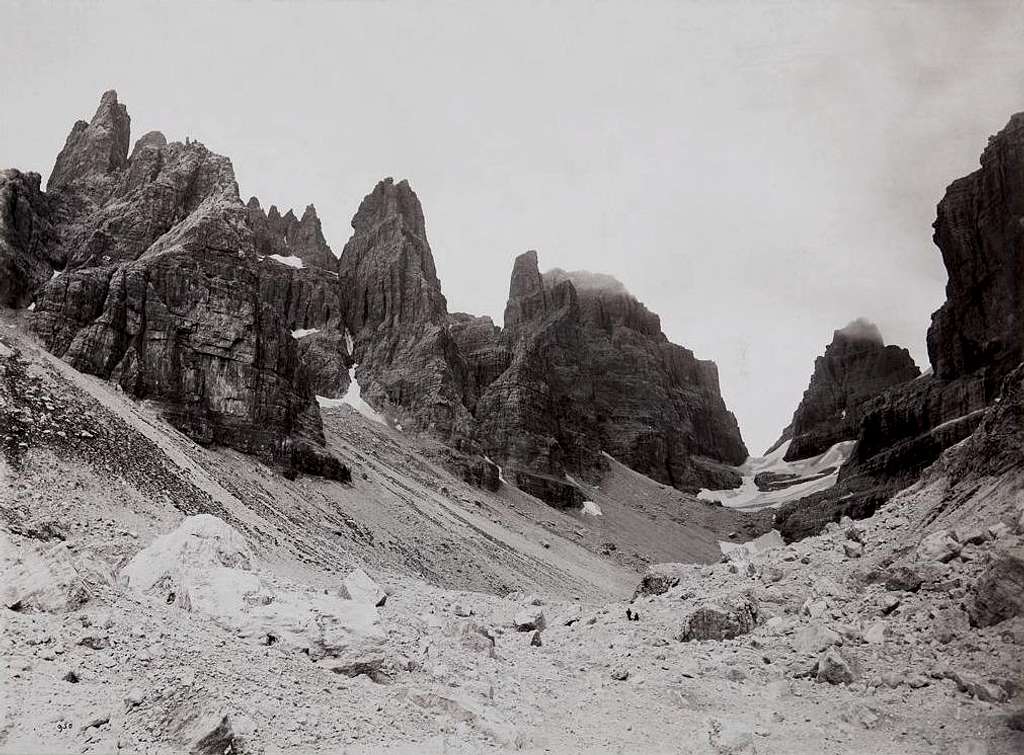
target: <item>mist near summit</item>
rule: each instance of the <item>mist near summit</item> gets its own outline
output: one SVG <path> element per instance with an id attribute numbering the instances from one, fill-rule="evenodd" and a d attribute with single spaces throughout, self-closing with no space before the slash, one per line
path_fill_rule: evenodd
<path id="1" fill-rule="evenodd" d="M 513 257 L 536 248 L 545 267 L 610 274 L 660 317 L 666 336 L 717 363 L 723 392 L 752 454 L 772 443 L 805 389 L 808 370 L 838 327 L 862 316 L 878 324 L 886 342 L 908 347 L 921 368 L 927 367 L 925 335 L 931 313 L 942 303 L 946 271 L 930 238 L 935 206 L 950 178 L 976 169 L 978 148 L 1020 106 L 1024 19 L 1019 3 L 647 4 L 641 15 L 628 3 L 566 3 L 504 7 L 465 3 L 424 6 L 353 3 L 54 6 L 16 3 L 5 11 L 11 34 L 0 52 L 0 79 L 9 104 L 0 123 L 0 163 L 47 174 L 70 126 L 67 113 L 92 113 L 97 92 L 113 87 L 133 106 L 134 134 L 160 127 L 172 140 L 190 137 L 232 157 L 242 192 L 284 209 L 315 203 L 334 253 L 341 253 L 359 200 L 382 176 L 408 177 L 424 205 L 428 234 L 450 310 L 490 314 L 500 325 Z"/>

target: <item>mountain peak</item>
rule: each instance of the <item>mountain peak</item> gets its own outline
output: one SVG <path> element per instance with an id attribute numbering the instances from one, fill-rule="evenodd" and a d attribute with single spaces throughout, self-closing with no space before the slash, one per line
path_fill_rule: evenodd
<path id="1" fill-rule="evenodd" d="M 130 118 L 124 105 L 118 102 L 116 90 L 109 90 L 102 95 L 97 111 L 89 123 L 79 120 L 74 124 L 63 148 L 57 158 L 48 183 L 48 190 L 62 189 L 77 183 L 88 194 L 94 194 L 106 185 L 106 178 L 127 168 L 130 136 Z"/>

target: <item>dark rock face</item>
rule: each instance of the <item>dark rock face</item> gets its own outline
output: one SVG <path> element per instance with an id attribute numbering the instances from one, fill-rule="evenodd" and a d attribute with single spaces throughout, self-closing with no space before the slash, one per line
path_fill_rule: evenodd
<path id="1" fill-rule="evenodd" d="M 344 397 L 350 383 L 348 370 L 352 363 L 346 326 L 343 319 L 345 304 L 335 275 L 314 267 L 294 268 L 266 256 L 260 263 L 260 299 L 264 305 L 279 315 L 297 343 L 297 359 L 313 394 L 331 398 Z"/>
<path id="2" fill-rule="evenodd" d="M 446 305 L 427 239 L 423 214 L 418 198 L 405 180 L 396 184 L 389 178 L 382 181 L 365 197 L 351 223 L 355 232 L 342 252 L 339 271 L 343 288 L 352 292 L 346 319 L 356 334 L 365 328 L 390 327 L 427 323 L 442 324 L 447 316 Z"/>
<path id="3" fill-rule="evenodd" d="M 279 255 L 283 257 L 297 256 L 307 265 L 311 265 L 333 272 L 337 270 L 338 262 L 323 234 L 320 220 L 313 205 L 308 205 L 299 220 L 291 209 L 283 217 L 273 205 L 265 215 L 258 199 L 252 196 L 247 205 L 249 223 L 253 230 L 256 252 L 260 255 Z"/>
<path id="4" fill-rule="evenodd" d="M 90 123 L 77 122 L 56 162 L 47 194 L 40 192 L 38 176 L 9 171 L 0 176 L 0 265 L 5 272 L 2 303 L 22 307 L 35 301 L 34 328 L 48 347 L 78 369 L 117 382 L 127 393 L 157 403 L 170 421 L 202 443 L 226 444 L 295 470 L 344 477 L 348 471 L 321 450 L 323 437 L 315 395 L 342 396 L 355 369 L 364 399 L 402 424 L 440 440 L 435 457 L 472 483 L 495 489 L 502 464 L 508 480 L 554 505 L 578 505 L 584 498 L 573 477 L 596 483 L 607 466 L 606 451 L 644 474 L 683 489 L 738 483 L 729 467 L 747 457 L 734 420 L 722 403 L 715 366 L 666 340 L 657 317 L 610 278 L 584 273 L 540 273 L 535 252 L 519 257 L 513 273 L 503 330 L 486 318 L 449 314 L 427 238 L 420 201 L 406 182 L 382 181 L 366 196 L 352 222 L 353 234 L 337 260 L 327 243 L 313 206 L 300 217 L 240 201 L 232 164 L 197 142 L 170 142 L 159 132 L 148 132 L 130 149 L 130 118 L 114 92 L 107 92 Z"/>
<path id="5" fill-rule="evenodd" d="M 1001 553 L 983 574 L 974 588 L 969 610 L 971 625 L 978 627 L 985 627 L 997 624 L 1016 616 L 1024 615 L 1024 548 L 1014 548 Z"/>
<path id="6" fill-rule="evenodd" d="M 911 483 L 948 448 L 969 437 L 968 448 L 952 457 L 948 471 L 954 481 L 971 474 L 1000 473 L 1019 463 L 1021 408 L 1014 389 L 1021 377 L 1013 372 L 1024 356 L 1024 330 L 1021 326 L 1024 270 L 1019 252 L 1024 236 L 1024 114 L 1018 114 L 990 141 L 981 158 L 981 169 L 951 185 L 939 205 L 934 240 L 941 250 L 949 277 L 946 303 L 933 316 L 927 339 L 933 374 L 891 387 L 863 405 L 857 445 L 848 463 L 842 468 L 838 485 L 829 491 L 780 507 L 775 523 L 788 541 L 815 534 L 827 523 L 846 515 L 856 518 L 870 515 L 899 489 Z"/>
<path id="7" fill-rule="evenodd" d="M 601 453 L 596 411 L 591 399 L 594 389 L 582 335 L 576 291 L 570 282 L 561 282 L 548 290 L 539 272 L 535 251 L 519 256 L 514 265 L 502 341 L 503 348 L 513 354 L 509 368 L 485 389 L 476 405 L 480 442 L 487 453 L 503 466 L 504 475 L 511 483 L 551 504 L 563 507 L 583 504 L 582 493 L 565 475 L 576 475 L 595 482 L 607 464 Z"/>
<path id="8" fill-rule="evenodd" d="M 691 352 L 670 343 L 661 331 L 660 320 L 610 277 L 556 270 L 541 276 L 535 251 L 517 257 L 513 270 L 503 332 L 498 334 L 477 323 L 462 322 L 461 340 L 472 343 L 472 357 L 468 359 L 482 393 L 476 406 L 481 446 L 507 467 L 504 473 L 520 487 L 562 505 L 575 505 L 582 497 L 567 475 L 596 482 L 605 466 L 604 451 L 636 470 L 680 489 L 693 490 L 723 479 L 721 463 L 740 464 L 747 456 L 735 422 L 721 398 L 714 363 L 696 360 Z M 496 368 L 510 356 L 509 367 L 495 379 Z"/>
<path id="9" fill-rule="evenodd" d="M 1012 116 L 1006 127 L 990 140 L 981 157 L 980 169 L 950 185 L 938 207 L 934 240 L 941 251 L 949 277 L 946 289 L 947 300 L 933 316 L 928 335 L 929 356 L 937 379 L 950 380 L 987 368 L 1003 374 L 1024 360 L 1024 258 L 1019 251 L 1024 247 L 1024 112 Z"/>
<path id="10" fill-rule="evenodd" d="M 348 468 L 322 450 L 322 426 L 311 386 L 318 379 L 332 379 L 306 370 L 297 359 L 300 346 L 289 330 L 340 322 L 343 307 L 336 290 L 314 279 L 317 273 L 259 261 L 245 206 L 240 202 L 231 162 L 196 143 L 169 143 L 156 131 L 139 140 L 128 159 L 129 117 L 113 92 L 106 93 L 91 124 L 76 124 L 51 176 L 49 197 L 58 243 L 45 243 L 50 265 L 66 264 L 65 272 L 35 289 L 36 309 L 32 324 L 48 348 L 80 370 L 115 381 L 130 395 L 154 401 L 171 423 L 202 443 L 227 445 L 277 463 L 290 473 L 301 470 L 347 480 Z M 42 231 L 26 238 L 43 238 Z"/>
<path id="11" fill-rule="evenodd" d="M 692 352 L 668 341 L 661 329 L 660 320 L 613 278 L 581 271 L 565 272 L 555 268 L 544 276 L 549 285 L 556 286 L 564 280 L 572 283 L 577 292 L 584 349 L 593 374 L 594 388 L 593 398 L 604 450 L 626 465 L 661 482 L 689 491 L 722 483 L 722 469 L 713 462 L 740 465 L 748 456 L 734 416 L 728 411 L 721 396 L 717 368 L 714 362 L 696 359 Z"/>
<path id="12" fill-rule="evenodd" d="M 40 190 L 40 175 L 32 173 L 22 173 L 16 170 L 0 170 L 0 306 L 18 308 L 29 306 L 34 291 L 50 279 L 54 269 L 63 267 L 58 248 L 58 237 L 52 224 L 50 202 Z"/>
<path id="13" fill-rule="evenodd" d="M 1024 363 L 1005 378 L 997 401 L 985 412 L 981 413 L 977 429 L 949 461 L 947 471 L 952 482 L 956 484 L 970 477 L 1001 475 L 1020 465 L 1024 455 Z"/>
<path id="14" fill-rule="evenodd" d="M 501 328 L 495 325 L 489 316 L 478 317 L 463 313 L 455 313 L 448 316 L 449 331 L 468 367 L 470 380 L 476 392 L 482 392 L 489 386 L 510 366 L 513 355 L 501 339 Z M 471 395 L 468 407 L 471 411 L 475 410 L 476 395 Z"/>
<path id="15" fill-rule="evenodd" d="M 381 181 L 363 201 L 351 223 L 354 231 L 339 260 L 340 288 L 346 292 L 345 319 L 355 338 L 354 358 L 359 365 L 356 372 L 365 400 L 402 417 L 404 424 L 431 432 L 462 449 L 471 431 L 472 421 L 466 404 L 473 392 L 467 366 L 447 326 L 447 306 L 436 272 L 419 200 L 405 180 L 395 184 L 391 178 Z"/>
<path id="16" fill-rule="evenodd" d="M 125 106 L 119 103 L 116 91 L 110 90 L 103 94 L 98 109 L 89 123 L 80 120 L 75 123 L 56 161 L 47 186 L 48 192 L 59 191 L 72 187 L 87 194 L 93 200 L 103 200 L 105 192 L 127 166 L 130 132 L 130 120 Z"/>
<path id="17" fill-rule="evenodd" d="M 775 447 L 787 439 L 792 439 L 784 458 L 789 461 L 817 456 L 835 444 L 858 436 L 866 404 L 885 390 L 918 377 L 920 373 L 908 351 L 897 346 L 885 346 L 878 328 L 863 320 L 858 320 L 835 332 L 831 343 L 826 347 L 824 355 L 817 358 L 809 386 L 793 417 L 791 424 Z"/>

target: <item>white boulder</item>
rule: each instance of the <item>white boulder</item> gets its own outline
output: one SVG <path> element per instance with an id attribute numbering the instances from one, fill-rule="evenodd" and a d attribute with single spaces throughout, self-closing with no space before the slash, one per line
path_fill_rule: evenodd
<path id="1" fill-rule="evenodd" d="M 267 644 L 279 643 L 307 653 L 313 660 L 361 655 L 380 649 L 385 637 L 376 608 L 362 601 L 324 594 L 256 570 L 256 562 L 242 534 L 211 514 L 186 517 L 177 529 L 157 539 L 137 554 L 122 571 L 122 578 L 133 591 L 205 616 L 244 639 Z"/>

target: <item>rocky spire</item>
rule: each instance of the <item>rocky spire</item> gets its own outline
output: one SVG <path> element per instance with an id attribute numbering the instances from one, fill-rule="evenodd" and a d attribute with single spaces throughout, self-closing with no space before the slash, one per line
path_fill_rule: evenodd
<path id="1" fill-rule="evenodd" d="M 296 256 L 303 260 L 305 264 L 336 272 L 338 261 L 323 235 L 321 223 L 312 204 L 307 206 L 300 221 L 291 209 L 282 217 L 274 204 L 265 215 L 256 196 L 250 198 L 246 206 L 250 226 L 253 230 L 257 254 L 264 255 Z"/>
<path id="2" fill-rule="evenodd" d="M 546 312 L 548 304 L 544 281 L 538 266 L 538 256 L 536 251 L 530 250 L 520 255 L 515 259 L 510 282 L 509 295 L 504 314 L 504 327 L 514 333 L 521 324 L 532 319 L 538 315 Z"/>
<path id="3" fill-rule="evenodd" d="M 352 221 L 353 235 L 343 250 L 339 265 L 342 287 L 351 293 L 347 320 L 354 332 L 368 327 L 445 322 L 447 307 L 426 235 L 422 208 L 416 195 L 405 180 L 395 184 L 392 178 L 385 178 L 365 197 Z"/>
<path id="4" fill-rule="evenodd" d="M 338 261 L 323 235 L 322 226 L 313 204 L 308 204 L 300 219 L 289 229 L 289 244 L 293 254 L 300 257 L 307 263 L 332 271 L 336 270 Z"/>
<path id="5" fill-rule="evenodd" d="M 119 103 L 116 91 L 110 90 L 103 94 L 98 109 L 90 122 L 77 121 L 67 139 L 64 147 L 59 154 L 48 182 L 48 191 L 64 189 L 73 185 L 90 195 L 101 190 L 108 184 L 108 177 L 127 168 L 130 136 L 130 119 L 125 106 Z"/>
<path id="6" fill-rule="evenodd" d="M 811 379 L 791 423 L 773 449 L 791 439 L 785 458 L 790 461 L 815 456 L 822 453 L 836 443 L 857 438 L 866 405 L 890 387 L 904 383 L 919 376 L 920 371 L 907 350 L 896 346 L 886 346 L 877 325 L 860 318 L 835 332 L 823 355 L 817 358 Z"/>

